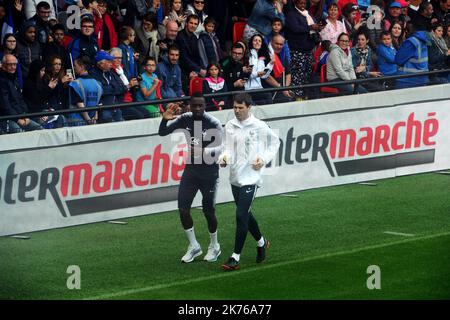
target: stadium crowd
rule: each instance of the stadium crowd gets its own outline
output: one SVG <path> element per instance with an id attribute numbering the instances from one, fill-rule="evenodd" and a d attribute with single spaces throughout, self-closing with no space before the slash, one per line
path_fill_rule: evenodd
<path id="1" fill-rule="evenodd" d="M 156 99 L 181 97 L 196 92 L 211 93 L 279 87 L 335 80 L 364 79 L 450 68 L 450 0 L 385 0 L 220 0 L 2 0 L 0 4 L 1 47 L 0 52 L 0 116 L 12 115 L 140 101 L 153 101 L 146 105 L 54 116 L 0 121 L 0 134 L 69 126 L 77 126 L 162 116 L 163 106 L 154 103 Z M 443 73 L 436 76 L 420 76 L 393 81 L 365 82 L 359 85 L 347 84 L 335 86 L 336 94 L 353 94 L 450 82 L 450 74 Z M 255 104 L 265 104 L 317 98 L 320 94 L 319 89 L 252 93 Z M 207 98 L 207 111 L 231 108 L 229 98 Z"/>

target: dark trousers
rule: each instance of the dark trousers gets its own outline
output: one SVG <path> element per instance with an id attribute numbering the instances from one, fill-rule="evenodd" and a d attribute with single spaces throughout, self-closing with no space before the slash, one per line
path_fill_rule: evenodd
<path id="1" fill-rule="evenodd" d="M 256 185 L 251 185 L 239 187 L 232 185 L 232 193 L 237 207 L 236 210 L 236 227 L 235 244 L 234 253 L 240 254 L 243 248 L 246 238 L 248 231 L 252 236 L 257 241 L 262 237 L 258 224 L 251 211 L 251 206 L 256 195 L 257 187 Z"/>

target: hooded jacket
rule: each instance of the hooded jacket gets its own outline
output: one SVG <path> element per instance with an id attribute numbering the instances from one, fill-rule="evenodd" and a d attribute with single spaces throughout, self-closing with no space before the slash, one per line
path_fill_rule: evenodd
<path id="1" fill-rule="evenodd" d="M 17 56 L 21 66 L 23 78 L 26 78 L 28 74 L 30 64 L 33 61 L 41 58 L 41 47 L 36 36 L 34 42 L 30 43 L 25 40 L 25 32 L 30 28 L 36 25 L 31 21 L 25 21 L 22 28 L 17 37 Z"/>
<path id="2" fill-rule="evenodd" d="M 352 80 L 356 79 L 356 75 L 354 70 L 351 51 L 349 48 L 348 55 L 337 45 L 333 44 L 330 47 L 330 53 L 328 57 L 327 64 L 327 80 L 330 81 L 338 79 L 345 80 Z"/>

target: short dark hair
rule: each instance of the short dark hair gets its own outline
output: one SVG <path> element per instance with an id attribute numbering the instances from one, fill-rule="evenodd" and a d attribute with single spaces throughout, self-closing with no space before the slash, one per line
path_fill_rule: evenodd
<path id="1" fill-rule="evenodd" d="M 155 62 L 156 65 L 156 59 L 154 57 L 148 56 L 144 58 L 143 63 L 144 67 L 148 62 L 148 61 L 152 61 Z"/>
<path id="2" fill-rule="evenodd" d="M 212 23 L 215 27 L 217 24 L 217 23 L 215 19 L 213 17 L 209 16 L 204 20 L 203 25 L 205 26 L 210 23 Z"/>
<path id="3" fill-rule="evenodd" d="M 282 26 L 283 24 L 283 23 L 281 19 L 277 17 L 276 17 L 272 19 L 271 22 L 272 26 L 275 22 L 281 22 Z"/>
<path id="4" fill-rule="evenodd" d="M 382 37 L 384 36 L 388 36 L 392 37 L 391 32 L 389 31 L 382 31 L 379 38 L 380 39 L 384 38 Z"/>
<path id="5" fill-rule="evenodd" d="M 194 19 L 199 20 L 199 19 L 198 15 L 194 14 L 191 14 L 187 16 L 186 20 L 186 24 L 192 19 Z"/>
<path id="6" fill-rule="evenodd" d="M 200 92 L 193 92 L 191 96 L 190 103 L 192 103 L 192 100 L 195 99 L 203 99 L 204 103 L 206 102 L 204 97 L 202 93 Z"/>
<path id="7" fill-rule="evenodd" d="M 88 56 L 84 55 L 81 56 L 74 60 L 76 62 L 83 67 L 86 71 L 90 69 L 92 64 L 90 58 Z"/>
<path id="8" fill-rule="evenodd" d="M 36 7 L 36 11 L 39 11 L 41 9 L 49 9 L 51 8 L 49 3 L 45 1 L 42 1 L 38 3 Z"/>
<path id="9" fill-rule="evenodd" d="M 180 51 L 180 49 L 177 44 L 173 44 L 169 46 L 168 51 L 168 52 L 173 51 Z"/>
<path id="10" fill-rule="evenodd" d="M 251 96 L 247 93 L 239 93 L 233 96 L 234 103 L 235 102 L 242 104 L 241 103 L 245 104 L 247 107 L 251 105 L 252 104 L 252 100 Z"/>
<path id="11" fill-rule="evenodd" d="M 233 44 L 231 49 L 240 49 L 245 50 L 245 49 L 242 44 L 243 43 L 237 42 Z"/>

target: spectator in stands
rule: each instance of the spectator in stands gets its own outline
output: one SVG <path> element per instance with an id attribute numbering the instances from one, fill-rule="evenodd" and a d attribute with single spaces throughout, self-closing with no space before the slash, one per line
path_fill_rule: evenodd
<path id="1" fill-rule="evenodd" d="M 29 21 L 25 21 L 20 32 L 17 37 L 17 52 L 18 58 L 21 68 L 23 79 L 27 78 L 29 67 L 32 61 L 41 58 L 41 48 L 39 43 L 36 37 L 36 28 L 33 22 Z"/>
<path id="2" fill-rule="evenodd" d="M 320 31 L 321 26 L 315 22 L 313 17 L 311 17 L 306 9 L 306 0 L 295 0 L 294 2 L 296 10 L 293 10 L 288 13 L 286 20 L 286 36 L 289 45 L 291 56 L 292 85 L 301 85 L 310 82 L 312 75 L 314 60 L 312 52 L 316 44 L 312 36 L 312 34 Z M 299 89 L 293 91 L 299 99 L 304 99 L 306 95 L 304 90 Z"/>
<path id="3" fill-rule="evenodd" d="M 188 16 L 191 15 L 196 15 L 198 18 L 198 26 L 194 33 L 198 37 L 205 29 L 204 23 L 206 18 L 209 16 L 204 12 L 205 6 L 205 0 L 191 0 L 189 5 L 187 5 L 186 9 L 186 13 Z"/>
<path id="4" fill-rule="evenodd" d="M 228 92 L 228 89 L 225 81 L 220 75 L 220 65 L 216 62 L 211 62 L 207 67 L 207 75 L 203 82 L 203 94 L 219 93 Z M 212 111 L 215 110 L 220 110 L 224 108 L 228 107 L 228 101 L 227 97 L 219 97 L 217 98 L 205 98 L 206 104 L 206 110 Z"/>
<path id="5" fill-rule="evenodd" d="M 178 27 L 178 31 L 180 31 L 184 29 L 187 15 L 183 8 L 183 5 L 181 0 L 170 0 L 169 3 L 169 13 L 163 23 L 165 25 L 170 21 L 174 21 L 177 23 Z"/>
<path id="6" fill-rule="evenodd" d="M 237 42 L 232 46 L 230 56 L 224 59 L 221 64 L 222 68 L 223 76 L 225 80 L 227 87 L 230 91 L 235 91 L 244 89 L 246 79 L 247 81 L 252 70 L 249 66 L 244 66 L 242 62 L 245 54 L 245 50 L 241 43 Z"/>
<path id="7" fill-rule="evenodd" d="M 275 59 L 273 52 L 270 52 L 268 46 L 264 43 L 262 35 L 256 34 L 251 37 L 249 43 L 249 49 L 248 66 L 252 68 L 251 72 L 248 79 L 245 83 L 245 90 L 249 90 L 262 89 L 262 79 L 267 79 L 272 71 Z M 254 103 L 261 105 L 273 103 L 271 93 L 263 92 L 261 93 L 255 93 L 251 94 Z"/>
<path id="8" fill-rule="evenodd" d="M 108 11 L 108 4 L 107 0 L 97 0 L 98 4 L 98 11 L 101 18 L 96 18 L 94 22 L 95 22 L 95 34 L 97 35 L 97 39 L 99 48 L 106 51 L 118 45 L 118 35 L 112 18 Z"/>
<path id="9" fill-rule="evenodd" d="M 28 107 L 23 97 L 16 73 L 17 63 L 18 62 L 16 57 L 10 54 L 6 54 L 3 58 L 0 74 L 0 115 L 4 116 L 11 115 L 18 115 L 28 113 Z M 1 130 L 6 133 L 16 133 L 24 131 L 22 130 L 29 131 L 43 129 L 40 125 L 34 121 L 28 118 L 21 118 L 16 120 L 1 121 L 0 126 Z"/>
<path id="10" fill-rule="evenodd" d="M 159 47 L 159 57 L 165 56 L 167 57 L 168 52 L 168 48 L 173 45 L 176 44 L 176 40 L 178 33 L 178 26 L 176 22 L 174 21 L 168 21 L 165 27 L 166 27 L 166 33 L 165 38 L 157 42 L 157 44 Z"/>
<path id="11" fill-rule="evenodd" d="M 446 26 L 450 25 L 450 0 L 436 0 L 435 3 L 433 17 L 437 19 L 437 22 L 441 24 L 442 26 Z"/>
<path id="12" fill-rule="evenodd" d="M 427 48 L 428 40 L 428 35 L 426 31 L 418 30 L 411 23 L 409 35 L 403 43 L 396 55 L 396 62 L 399 67 L 398 72 L 400 74 L 409 74 L 428 71 L 428 52 Z M 396 79 L 396 88 L 407 88 L 426 85 L 428 82 L 428 76 L 419 76 L 419 77 Z"/>
<path id="13" fill-rule="evenodd" d="M 179 48 L 175 44 L 169 48 L 167 57 L 162 57 L 157 65 L 156 72 L 158 79 L 162 80 L 161 94 L 164 99 L 180 97 L 184 96 L 182 88 L 182 73 L 181 69 L 178 64 L 180 56 L 180 52 Z"/>
<path id="14" fill-rule="evenodd" d="M 271 34 L 267 37 L 265 39 L 265 43 L 269 46 L 271 40 L 274 36 L 281 35 L 285 40 L 284 36 L 284 33 L 282 33 L 283 25 L 281 19 L 275 17 L 272 21 L 272 30 Z M 289 47 L 287 43 L 288 42 L 284 40 L 284 46 L 283 46 L 281 55 L 286 56 L 290 64 L 290 52 Z"/>
<path id="15" fill-rule="evenodd" d="M 326 17 L 325 12 L 326 14 L 325 6 L 326 8 L 325 0 L 310 0 L 309 3 L 308 10 L 309 14 L 313 17 L 315 21 L 319 22 L 324 21 Z"/>
<path id="16" fill-rule="evenodd" d="M 43 0 L 39 1 L 33 0 L 25 0 L 19 2 L 24 6 L 18 11 L 22 10 L 24 14 L 25 19 L 29 19 L 36 15 L 37 12 L 38 14 L 38 5 L 43 2 L 46 2 L 49 6 L 50 11 L 49 16 L 48 14 L 49 19 L 55 19 L 56 17 L 56 12 L 54 4 L 55 3 L 51 0 Z M 16 9 L 17 7 L 15 3 Z"/>
<path id="17" fill-rule="evenodd" d="M 157 64 L 156 59 L 152 57 L 146 57 L 144 60 L 144 71 L 141 75 L 142 80 L 140 83 L 140 88 L 137 94 L 136 101 L 151 101 L 162 97 L 157 97 L 157 87 L 161 82 L 155 73 Z M 147 105 L 143 106 L 149 113 L 149 117 L 160 117 L 159 107 L 155 105 Z"/>
<path id="18" fill-rule="evenodd" d="M 157 44 L 159 39 L 158 33 L 158 29 L 157 18 L 155 13 L 150 12 L 143 17 L 142 21 L 136 29 L 136 36 L 133 47 L 135 52 L 139 53 L 139 58 L 138 63 L 143 64 L 145 57 L 153 57 L 158 61 L 160 49 Z"/>
<path id="19" fill-rule="evenodd" d="M 102 20 L 102 16 L 99 11 L 98 8 L 98 4 L 97 0 L 81 0 L 84 9 L 81 12 L 81 19 L 82 19 L 87 16 L 93 20 L 94 22 L 97 20 Z"/>
<path id="20" fill-rule="evenodd" d="M 361 79 L 365 79 L 377 77 L 381 76 L 381 72 L 372 70 L 373 65 L 372 62 L 372 50 L 369 44 L 369 38 L 368 34 L 362 31 L 361 32 L 362 27 L 358 33 L 356 45 L 351 48 L 352 62 L 355 70 L 356 78 Z M 367 90 L 372 92 L 379 91 L 383 90 L 384 88 L 380 83 L 376 82 L 364 82 L 363 85 Z"/>
<path id="21" fill-rule="evenodd" d="M 361 20 L 358 20 L 359 6 L 352 3 L 348 3 L 343 7 L 342 12 L 342 22 L 343 22 L 346 29 L 346 32 L 349 36 L 351 43 L 356 43 L 356 38 L 358 30 L 363 24 Z"/>
<path id="22" fill-rule="evenodd" d="M 50 33 L 51 33 L 49 22 L 49 19 L 51 12 L 49 3 L 45 1 L 42 1 L 37 4 L 36 9 L 36 14 L 28 20 L 35 24 L 36 28 L 36 37 L 42 48 L 48 43 Z"/>
<path id="23" fill-rule="evenodd" d="M 391 34 L 392 40 L 392 44 L 396 50 L 398 50 L 402 44 L 405 38 L 405 30 L 400 22 L 394 22 L 391 26 L 389 30 Z"/>
<path id="24" fill-rule="evenodd" d="M 186 21 L 186 25 L 185 29 L 178 33 L 176 41 L 180 49 L 180 57 L 181 67 L 183 71 L 184 75 L 190 79 L 199 75 L 203 77 L 206 76 L 206 71 L 201 58 L 199 48 L 198 39 L 195 33 L 198 26 L 199 20 L 198 16 L 194 15 L 189 15 Z"/>
<path id="25" fill-rule="evenodd" d="M 397 74 L 397 69 L 398 67 L 395 60 L 396 55 L 397 51 L 392 42 L 392 34 L 388 31 L 384 31 L 380 37 L 381 42 L 378 46 L 377 50 L 378 60 L 377 59 L 378 66 L 378 70 L 382 76 L 392 76 Z M 388 89 L 393 89 L 395 81 L 390 80 L 385 83 L 385 87 Z"/>
<path id="26" fill-rule="evenodd" d="M 42 55 L 45 59 L 57 55 L 61 57 L 66 68 L 70 68 L 71 64 L 69 59 L 68 52 L 64 45 L 65 27 L 61 24 L 57 24 L 51 28 L 52 32 L 51 35 L 52 41 L 48 42 L 43 49 Z"/>
<path id="27" fill-rule="evenodd" d="M 328 16 L 326 20 L 326 26 L 321 30 L 320 35 L 322 40 L 329 40 L 332 44 L 336 44 L 338 36 L 342 33 L 347 31 L 342 21 L 338 20 L 339 10 L 337 3 L 332 3 L 328 8 Z"/>
<path id="28" fill-rule="evenodd" d="M 414 26 L 416 30 L 421 31 L 430 31 L 431 29 L 431 24 L 437 22 L 437 18 L 433 18 L 433 11 L 434 13 L 433 5 L 429 2 L 423 1 L 420 5 L 416 15 L 411 19 L 411 22 Z"/>
<path id="29" fill-rule="evenodd" d="M 27 18 L 24 13 L 23 6 L 23 2 L 19 1 L 9 1 L 5 3 L 2 0 L 0 3 L 0 35 L 4 35 L 7 33 L 13 32 L 8 23 L 8 16 L 7 14 L 9 9 L 11 9 L 13 24 L 16 30 L 19 30 L 24 20 L 28 19 L 30 17 L 36 13 L 35 8 L 32 15 Z"/>
<path id="30" fill-rule="evenodd" d="M 444 30 L 442 25 L 438 23 L 438 24 L 432 26 L 432 31 L 428 34 L 430 34 L 430 44 L 428 47 L 428 56 L 429 70 L 442 70 L 450 68 L 450 51 L 445 42 L 443 35 Z M 448 83 L 450 80 L 450 73 L 444 73 L 436 75 L 430 77 L 430 82 L 435 83 Z"/>
<path id="31" fill-rule="evenodd" d="M 73 39 L 70 43 L 68 48 L 68 52 L 72 55 L 72 60 L 74 60 L 81 56 L 85 55 L 89 57 L 92 63 L 94 63 L 96 54 L 99 50 L 98 45 L 96 38 L 94 34 L 94 21 L 88 16 L 81 20 L 81 29 L 79 35 Z"/>
<path id="32" fill-rule="evenodd" d="M 123 26 L 120 32 L 119 39 L 120 37 L 120 43 L 118 47 L 122 50 L 122 59 L 121 63 L 126 77 L 129 80 L 137 78 L 138 72 L 138 67 L 139 53 L 135 52 L 131 45 L 134 43 L 136 35 L 135 31 L 131 27 L 127 26 Z"/>
<path id="33" fill-rule="evenodd" d="M 450 26 L 449 24 L 446 28 L 445 36 L 444 37 L 447 47 L 450 48 Z"/>
<path id="34" fill-rule="evenodd" d="M 11 54 L 16 56 L 17 58 L 17 40 L 13 33 L 8 33 L 4 35 L 2 45 L 0 51 L 0 59 L 2 59 L 5 54 Z"/>
<path id="35" fill-rule="evenodd" d="M 87 72 L 91 65 L 91 60 L 86 56 L 75 59 L 74 64 L 75 72 L 77 79 L 69 83 L 69 94 L 71 103 L 71 107 L 82 109 L 88 107 L 96 107 L 99 105 L 103 92 L 102 85 Z M 68 122 L 69 126 L 77 126 L 95 124 L 98 119 L 98 111 L 89 111 L 91 112 L 74 113 L 68 115 Z"/>
<path id="36" fill-rule="evenodd" d="M 220 44 L 215 32 L 216 22 L 213 17 L 207 17 L 204 22 L 205 30 L 200 33 L 199 40 L 199 44 L 201 47 L 199 51 L 202 59 L 202 65 L 207 65 L 213 62 L 217 62 L 221 60 L 223 55 L 222 53 Z"/>
<path id="37" fill-rule="evenodd" d="M 338 81 L 352 80 L 356 79 L 356 76 L 352 60 L 352 55 L 349 46 L 350 38 L 346 33 L 342 33 L 338 38 L 337 45 L 332 44 L 330 48 L 330 53 L 327 62 L 327 81 L 333 81 L 340 80 Z M 334 87 L 338 88 L 340 94 L 351 94 L 355 91 L 359 93 L 363 93 L 367 92 L 363 86 L 359 85 L 355 88 L 355 84 L 344 84 L 340 85 L 335 85 Z"/>
<path id="38" fill-rule="evenodd" d="M 49 94 L 46 103 L 45 109 L 60 110 L 69 108 L 68 93 L 68 84 L 74 79 L 70 74 L 66 74 L 66 70 L 61 57 L 59 56 L 52 56 L 47 59 L 46 64 L 46 71 L 44 77 L 43 76 L 44 85 L 49 88 Z"/>
<path id="39" fill-rule="evenodd" d="M 127 89 L 124 94 L 123 98 L 123 102 L 131 102 L 135 101 L 135 97 L 139 91 L 139 83 L 137 78 L 128 79 L 126 75 L 122 64 L 123 58 L 123 50 L 120 48 L 112 48 L 109 53 L 114 59 L 112 65 L 111 71 L 118 76 Z M 125 120 L 142 119 L 150 117 L 150 115 L 146 108 L 142 106 L 130 106 L 122 109 L 122 115 Z"/>
<path id="40" fill-rule="evenodd" d="M 112 72 L 112 61 L 115 59 L 105 51 L 98 51 L 95 57 L 96 66 L 89 71 L 92 77 L 98 81 L 102 85 L 103 93 L 101 99 L 101 103 L 108 106 L 123 102 L 123 97 L 127 89 L 127 88 L 116 73 Z M 103 110 L 99 113 L 99 122 L 102 123 L 123 121 L 122 112 L 118 107 L 113 109 Z"/>
<path id="41" fill-rule="evenodd" d="M 290 63 L 285 51 L 283 53 L 283 49 L 285 45 L 285 38 L 281 35 L 275 35 L 271 40 L 269 47 L 269 51 L 273 51 L 275 59 L 273 70 L 269 77 L 265 81 L 268 87 L 287 87 L 291 85 L 291 78 Z M 278 91 L 275 93 L 271 93 L 273 98 L 272 99 L 274 103 L 280 103 L 287 102 L 292 100 L 294 96 L 293 92 L 289 91 Z"/>
<path id="42" fill-rule="evenodd" d="M 143 16 L 150 11 L 150 5 L 152 4 L 151 1 L 143 0 L 130 0 L 125 3 L 125 9 L 126 11 L 123 22 L 123 25 L 126 25 L 134 27 L 138 24 L 138 22 L 142 21 Z"/>
<path id="43" fill-rule="evenodd" d="M 46 72 L 46 64 L 40 60 L 34 60 L 31 64 L 27 79 L 25 80 L 23 92 L 23 96 L 28 106 L 29 112 L 33 113 L 38 112 L 59 110 L 67 107 L 67 104 L 62 107 L 59 107 L 53 108 L 53 104 L 57 98 L 53 96 L 54 90 L 58 83 L 58 80 L 52 81 L 46 83 L 44 79 Z M 45 128 L 58 128 L 66 125 L 66 121 L 65 116 L 61 115 L 56 116 L 47 116 L 31 118 Z"/>
<path id="44" fill-rule="evenodd" d="M 243 38 L 245 42 L 248 42 L 251 37 L 256 34 L 262 34 L 265 38 L 270 34 L 272 30 L 271 25 L 271 21 L 278 16 L 285 25 L 285 18 L 282 6 L 278 0 L 257 0 L 254 6 L 250 16 L 245 27 L 244 32 Z M 284 0 L 283 3 L 287 3 Z"/>
<path id="45" fill-rule="evenodd" d="M 388 6 L 388 10 L 385 19 L 383 20 L 384 30 L 388 31 L 395 22 L 400 23 L 403 29 L 406 28 L 406 22 L 404 16 L 402 13 L 401 4 L 398 2 L 394 1 Z"/>

